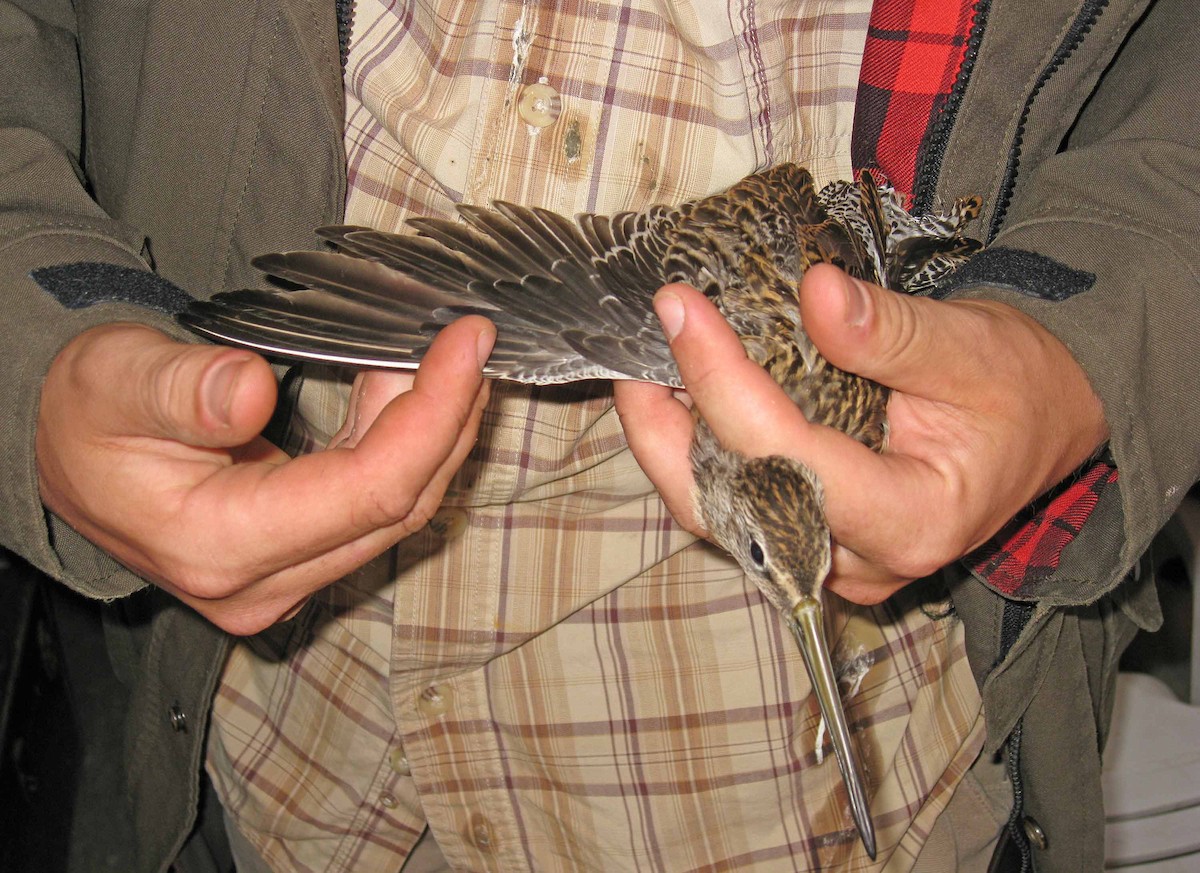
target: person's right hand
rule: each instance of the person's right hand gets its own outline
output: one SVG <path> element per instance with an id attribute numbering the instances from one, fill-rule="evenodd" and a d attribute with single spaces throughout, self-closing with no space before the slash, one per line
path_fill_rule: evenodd
<path id="1" fill-rule="evenodd" d="M 76 530 L 138 574 L 174 594 L 222 628 L 237 635 L 257 632 L 293 612 L 313 593 L 422 527 L 436 510 L 451 479 L 475 441 L 488 390 L 480 372 L 496 334 L 487 320 L 469 316 L 442 330 L 415 377 L 373 372 L 357 382 L 350 420 L 330 449 L 292 459 L 259 436 L 276 403 L 275 377 L 265 360 L 249 352 L 221 347 L 181 344 L 145 326 L 118 323 L 91 329 L 74 339 L 55 359 L 43 387 L 36 439 L 37 465 L 43 502 Z"/>
<path id="2" fill-rule="evenodd" d="M 824 484 L 824 509 L 835 542 L 827 588 L 855 603 L 873 604 L 981 546 L 1024 506 L 1077 469 L 1109 438 L 1103 405 L 1070 349 L 1038 322 L 1005 303 L 983 300 L 936 300 L 907 296 L 851 278 L 832 265 L 817 264 L 804 274 L 799 295 L 804 328 L 830 363 L 890 386 L 888 448 L 878 454 L 835 429 L 810 423 L 765 370 L 747 358 L 743 344 L 713 303 L 693 288 L 677 285 L 661 289 L 654 299 L 687 390 L 688 403 L 694 405 L 723 446 L 749 457 L 784 455 L 805 462 Z M 688 450 L 695 429 L 692 412 L 669 387 L 626 382 L 615 384 L 616 402 L 631 450 L 681 525 L 697 535 L 707 535 L 694 509 L 694 478 Z"/>

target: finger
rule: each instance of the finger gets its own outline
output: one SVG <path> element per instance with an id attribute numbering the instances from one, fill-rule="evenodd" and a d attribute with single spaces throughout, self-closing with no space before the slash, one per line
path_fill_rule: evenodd
<path id="1" fill-rule="evenodd" d="M 476 439 L 472 423 L 477 424 L 487 397 L 487 384 L 482 376 L 482 369 L 489 356 L 496 337 L 495 326 L 482 316 L 468 316 L 440 331 L 414 376 L 411 390 L 397 397 L 383 409 L 358 443 L 362 449 L 360 463 L 381 463 L 398 472 L 396 481 L 407 491 L 415 492 L 423 488 L 432 476 L 464 443 L 469 446 Z M 433 446 L 414 456 L 410 447 L 423 442 Z"/>
<path id="2" fill-rule="evenodd" d="M 878 456 L 856 441 L 830 428 L 812 425 L 767 372 L 746 357 L 738 338 L 719 312 L 702 294 L 686 286 L 676 285 L 664 287 L 654 303 L 671 341 L 671 347 L 687 389 L 701 415 L 726 448 L 751 456 L 777 454 L 803 459 L 824 479 L 827 473 L 842 488 L 862 488 L 880 473 Z"/>
<path id="3" fill-rule="evenodd" d="M 191 496 L 197 513 L 224 506 L 232 530 L 243 524 L 263 533 L 254 572 L 262 576 L 311 559 L 361 538 L 368 533 L 400 525 L 409 533 L 424 524 L 424 519 L 411 517 L 416 510 L 431 512 L 429 487 L 443 488 L 474 441 L 487 391 L 480 372 L 496 333 L 487 320 L 473 316 L 458 321 L 438 334 L 418 372 L 412 390 L 392 399 L 353 448 L 334 449 L 300 457 L 281 465 L 235 465 L 211 477 Z"/>
<path id="4" fill-rule="evenodd" d="M 416 499 L 416 506 L 408 518 L 400 520 L 406 535 L 422 526 L 436 512 L 452 479 L 458 472 L 477 442 L 480 423 L 490 395 L 490 383 L 484 379 L 478 387 L 474 402 L 453 446 Z"/>
<path id="5" fill-rule="evenodd" d="M 768 374 L 744 356 L 739 340 L 713 305 L 698 292 L 685 286 L 666 286 L 656 298 L 656 305 L 687 388 L 700 412 L 724 447 L 749 455 L 777 454 L 799 459 L 809 466 L 824 484 L 826 514 L 835 537 L 866 560 L 895 561 L 905 567 L 926 565 L 930 548 L 946 534 L 925 530 L 927 514 L 914 515 L 905 507 L 882 507 L 888 495 L 908 495 L 911 505 L 933 505 L 937 487 L 946 482 L 944 473 L 926 459 L 892 454 L 883 457 L 834 429 L 810 424 Z"/>
<path id="6" fill-rule="evenodd" d="M 688 392 L 699 412 L 726 448 L 749 455 L 790 454 L 795 435 L 812 429 L 767 372 L 747 358 L 740 340 L 713 304 L 699 292 L 685 285 L 667 285 L 655 296 L 655 306 Z"/>
<path id="7" fill-rule="evenodd" d="M 389 370 L 370 370 L 357 373 L 353 384 L 345 422 L 329 443 L 330 448 L 349 448 L 355 446 L 388 403 L 396 397 L 412 388 L 415 376 L 412 372 Z"/>
<path id="8" fill-rule="evenodd" d="M 345 443 L 354 429 L 354 423 L 357 416 L 357 408 L 364 381 L 369 371 L 364 370 L 356 373 L 352 383 L 347 405 L 346 416 L 340 428 L 335 432 L 326 445 L 326 449 L 346 447 Z"/>
<path id="9" fill-rule="evenodd" d="M 694 426 L 693 415 L 672 389 L 660 385 L 618 380 L 614 385 L 616 407 L 627 441 L 634 456 L 663 499 L 669 511 L 679 524 L 690 531 L 699 533 L 699 523 L 693 511 L 692 496 L 694 481 L 689 452 Z"/>
<path id="10" fill-rule="evenodd" d="M 979 351 L 985 347 L 983 338 L 991 319 L 978 308 L 904 295 L 852 278 L 834 266 L 822 264 L 808 269 L 801 283 L 801 309 L 804 328 L 824 356 L 838 367 L 885 384 L 894 389 L 936 401 L 961 402 L 963 381 L 970 379 L 988 381 L 989 364 Z"/>
<path id="11" fill-rule="evenodd" d="M 174 440 L 193 446 L 230 447 L 249 441 L 264 427 L 274 407 L 277 383 L 269 366 L 261 357 L 246 351 L 213 346 L 177 343 L 155 330 L 138 325 L 118 324 L 92 330 L 69 348 L 66 376 L 80 385 L 79 396 L 95 399 L 87 412 L 102 429 L 114 436 L 151 437 Z"/>

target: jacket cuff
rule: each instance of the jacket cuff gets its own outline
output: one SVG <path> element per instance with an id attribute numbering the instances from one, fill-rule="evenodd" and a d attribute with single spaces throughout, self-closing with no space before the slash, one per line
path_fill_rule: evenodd
<path id="1" fill-rule="evenodd" d="M 1169 246 L 1141 237 L 1138 259 L 1129 258 L 1132 229 L 1076 216 L 1055 220 L 1053 237 L 1041 220 L 1019 224 L 1002 234 L 996 246 L 979 255 L 954 277 L 946 295 L 958 299 L 987 299 L 1003 302 L 1033 318 L 1064 343 L 1081 366 L 1102 403 L 1110 435 L 1107 454 L 1098 465 L 1088 465 L 1031 509 L 1031 522 L 1058 544 L 1058 558 L 1027 566 L 1019 579 L 999 572 L 1006 556 L 1027 547 L 1038 538 L 1032 529 L 1002 531 L 997 540 L 966 560 L 978 577 L 1002 595 L 1064 606 L 1088 604 L 1113 591 L 1125 578 L 1194 480 L 1196 433 L 1183 440 L 1171 434 L 1197 418 L 1196 397 L 1179 397 L 1178 371 L 1168 362 L 1178 348 L 1171 335 L 1188 331 L 1189 267 Z M 1155 276 L 1176 276 L 1174 284 L 1158 287 L 1152 303 L 1137 272 L 1137 263 L 1155 263 Z M 1152 604 L 1133 618 L 1141 625 L 1153 624 L 1157 614 Z M 1060 502 L 1070 492 L 1083 503 L 1068 509 Z M 1038 247 L 1053 244 L 1055 259 L 1037 251 Z M 1166 398 L 1176 397 L 1184 405 L 1172 410 Z"/>
<path id="2" fill-rule="evenodd" d="M 1110 463 L 1098 461 L 1082 469 L 1080 474 L 1017 516 L 988 542 L 967 557 L 966 562 L 973 573 L 996 592 L 1010 599 L 1037 600 L 1045 598 L 1050 592 L 1064 553 L 1081 533 L 1105 494 L 1118 480 L 1117 469 Z M 1086 598 L 1087 591 L 1070 593 L 1071 597 Z"/>
<path id="3" fill-rule="evenodd" d="M 84 228 L 50 228 L 33 231 L 0 246 L 0 284 L 9 296 L 7 310 L 0 314 L 0 341 L 7 345 L 6 359 L 14 363 L 10 378 L 0 381 L 0 415 L 6 423 L 0 447 L 0 475 L 6 486 L 0 490 L 0 542 L 45 573 L 86 596 L 103 599 L 123 597 L 147 583 L 44 509 L 40 499 L 35 454 L 35 436 L 42 384 L 53 359 L 70 340 L 90 327 L 113 322 L 132 322 L 146 325 L 183 340 L 191 335 L 166 314 L 126 300 L 100 300 L 81 308 L 69 308 L 36 283 L 30 274 L 49 265 L 86 261 L 104 265 L 96 268 L 97 274 L 150 276 L 148 265 L 122 242 Z M 67 274 L 82 280 L 82 273 L 68 270 Z"/>

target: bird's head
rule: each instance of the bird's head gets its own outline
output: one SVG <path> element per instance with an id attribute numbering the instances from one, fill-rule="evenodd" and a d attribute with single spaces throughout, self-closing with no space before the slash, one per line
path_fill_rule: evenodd
<path id="1" fill-rule="evenodd" d="M 788 615 L 801 600 L 819 599 L 821 587 L 830 569 L 831 557 L 830 532 L 824 515 L 822 486 L 813 473 L 799 461 L 781 456 L 744 459 L 729 468 L 723 499 L 704 498 L 704 517 L 715 540 L 732 554 L 747 575 L 774 606 Z"/>
<path id="2" fill-rule="evenodd" d="M 876 842 L 862 768 L 855 753 L 824 630 L 821 589 L 831 567 L 831 538 L 823 507 L 823 488 L 813 473 L 799 461 L 779 456 L 749 459 L 720 448 L 704 429 L 699 440 L 692 446 L 697 482 L 697 508 L 714 539 L 730 552 L 771 604 L 781 611 L 797 641 L 847 789 L 851 812 L 869 858 L 876 859 Z"/>

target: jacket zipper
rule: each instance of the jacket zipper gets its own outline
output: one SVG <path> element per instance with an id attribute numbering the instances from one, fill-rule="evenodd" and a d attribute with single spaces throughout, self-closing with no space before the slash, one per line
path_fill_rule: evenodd
<path id="1" fill-rule="evenodd" d="M 992 0 L 977 0 L 962 63 L 951 91 L 926 135 L 920 151 L 921 155 L 917 169 L 914 186 L 913 211 L 919 215 L 932 211 L 937 184 L 955 119 L 976 61 Z"/>
<path id="2" fill-rule="evenodd" d="M 337 21 L 337 30 L 339 50 L 339 56 L 342 72 L 344 73 L 347 65 L 354 14 L 354 0 L 335 0 L 335 5 Z"/>
<path id="3" fill-rule="evenodd" d="M 937 185 L 956 116 L 976 61 L 992 0 L 979 0 L 976 10 L 962 66 L 946 103 L 923 143 L 914 198 L 914 211 L 920 214 L 933 209 Z M 1025 101 L 1010 149 L 1003 179 L 999 189 L 986 240 L 989 244 L 998 233 L 1006 217 L 1015 187 L 1025 133 L 1032 106 L 1049 79 L 1076 50 L 1110 0 L 1085 0 L 1051 59 L 1042 70 Z"/>
<path id="4" fill-rule="evenodd" d="M 1052 58 L 1040 74 L 1025 102 L 1010 151 L 1003 182 L 1000 188 L 986 241 L 990 243 L 996 237 L 1003 223 L 1010 205 L 1020 163 L 1021 151 L 1027 123 L 1033 104 L 1048 80 L 1077 49 L 1100 15 L 1108 5 L 1109 0 L 1085 0 L 1077 15 Z"/>

